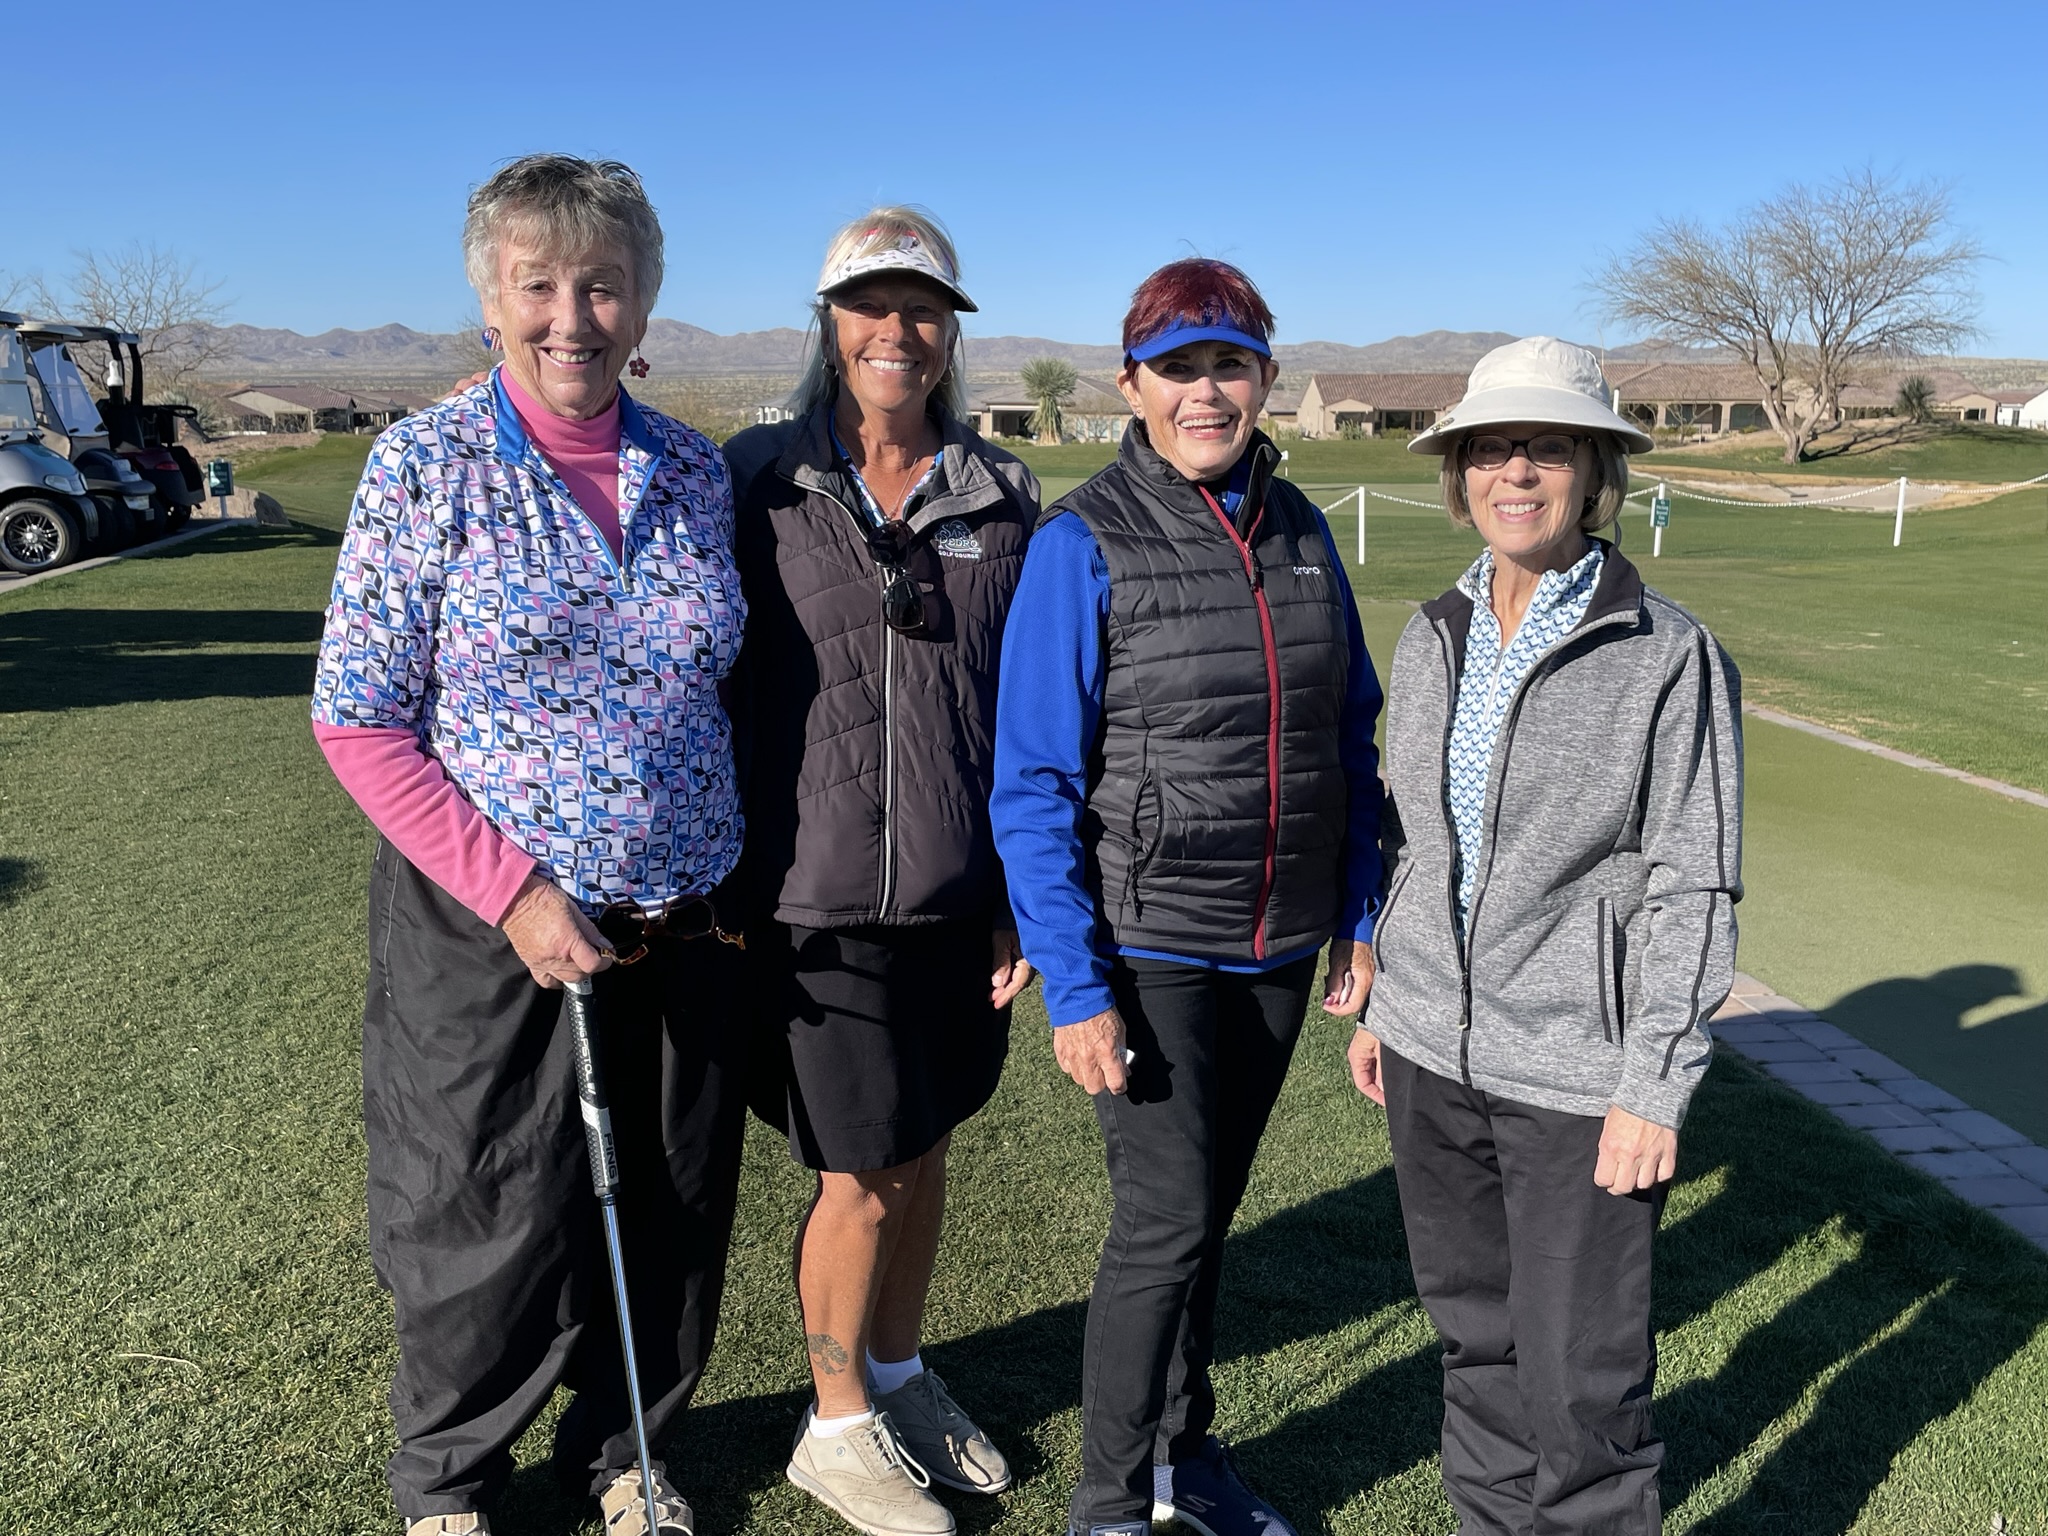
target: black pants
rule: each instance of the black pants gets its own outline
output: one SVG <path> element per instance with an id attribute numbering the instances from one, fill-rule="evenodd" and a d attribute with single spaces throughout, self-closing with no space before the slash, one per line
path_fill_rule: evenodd
<path id="1" fill-rule="evenodd" d="M 1089 1305 L 1083 1366 L 1083 1473 L 1069 1510 L 1075 1526 L 1151 1517 L 1154 1462 L 1169 1464 L 1201 1447 L 1215 1415 L 1210 1375 L 1224 1242 L 1301 1029 L 1316 961 L 1314 956 L 1262 974 L 1232 974 L 1169 962 L 1121 958 L 1112 972 L 1111 985 L 1136 1056 L 1128 1096 L 1097 1094 L 1095 1105 L 1104 1136 L 1114 1209 Z"/>
<path id="2" fill-rule="evenodd" d="M 589 1466 L 593 1491 L 636 1456 L 598 1205 L 592 1195 L 561 993 L 536 986 L 507 941 L 381 842 L 371 882 L 369 991 L 363 1035 L 370 1245 L 377 1277 L 394 1296 L 400 1358 L 390 1397 L 399 1445 L 387 1469 L 399 1512 L 408 1520 L 490 1506 L 512 1472 L 511 1447 L 564 1381 L 578 1394 L 557 1432 L 557 1463 Z M 601 973 L 594 992 L 621 1168 L 620 1222 L 650 1436 L 659 1435 L 685 1407 L 712 1347 L 735 1201 L 744 1113 L 743 1044 L 733 998 L 736 950 L 707 939 L 658 941 L 641 963 Z"/>
<path id="3" fill-rule="evenodd" d="M 1460 1085 L 1383 1050 L 1382 1059 L 1395 1170 L 1416 1288 L 1444 1344 L 1443 1480 L 1464 1536 L 1639 1535 L 1660 1529 L 1658 1474 L 1664 1453 L 1650 1413 L 1656 1351 L 1650 1322 L 1651 1248 L 1667 1186 L 1618 1198 L 1592 1182 L 1603 1120 L 1534 1107 Z"/>

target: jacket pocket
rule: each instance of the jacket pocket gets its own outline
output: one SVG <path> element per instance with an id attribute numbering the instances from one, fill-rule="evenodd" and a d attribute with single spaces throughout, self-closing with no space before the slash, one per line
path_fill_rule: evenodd
<path id="1" fill-rule="evenodd" d="M 1142 918 L 1141 878 L 1157 853 L 1159 842 L 1159 812 L 1155 805 L 1148 836 L 1145 824 L 1145 807 L 1147 794 L 1153 787 L 1153 777 L 1149 766 L 1142 770 L 1133 798 L 1129 824 L 1129 841 L 1130 849 L 1125 878 L 1124 904 L 1134 921 Z"/>
<path id="2" fill-rule="evenodd" d="M 1610 898 L 1602 897 L 1596 901 L 1596 984 L 1604 1040 L 1609 1044 L 1625 1043 L 1625 1022 L 1622 1004 L 1621 974 L 1622 968 L 1622 940 L 1614 922 Z"/>
<path id="3" fill-rule="evenodd" d="M 1400 865 L 1374 925 L 1374 937 L 1372 946 L 1375 974 L 1384 970 L 1382 940 L 1397 899 L 1411 876 L 1415 867 L 1414 860 L 1407 860 Z"/>

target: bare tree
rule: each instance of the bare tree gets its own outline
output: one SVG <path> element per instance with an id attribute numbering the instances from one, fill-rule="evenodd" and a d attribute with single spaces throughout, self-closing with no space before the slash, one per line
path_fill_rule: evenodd
<path id="1" fill-rule="evenodd" d="M 44 316 L 118 328 L 138 334 L 152 384 L 182 390 L 204 364 L 228 351 L 228 342 L 218 329 L 228 310 L 219 296 L 220 284 L 206 280 L 195 264 L 154 243 L 136 242 L 117 251 L 77 251 L 73 270 L 56 286 L 38 275 L 27 284 L 30 301 Z"/>
<path id="2" fill-rule="evenodd" d="M 1685 219 L 1659 221 L 1629 253 L 1611 260 L 1593 279 L 1608 317 L 1648 329 L 1657 339 L 1687 345 L 1716 345 L 1734 351 L 1757 377 L 1766 416 L 1785 442 L 1785 463 L 1800 461 L 1819 434 L 1841 421 L 1841 392 L 1872 362 L 1946 353 L 1975 333 L 1974 267 L 1983 257 L 1977 242 L 1951 229 L 1949 193 L 1933 183 L 1902 184 L 1866 170 L 1847 174 L 1819 188 L 1792 185 L 1716 230 Z"/>

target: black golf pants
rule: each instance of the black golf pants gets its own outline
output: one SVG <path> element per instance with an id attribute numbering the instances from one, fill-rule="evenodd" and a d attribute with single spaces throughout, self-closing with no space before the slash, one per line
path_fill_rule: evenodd
<path id="1" fill-rule="evenodd" d="M 1128 1096 L 1099 1093 L 1094 1101 L 1105 1144 L 1114 1208 L 1089 1305 L 1083 1361 L 1083 1472 L 1069 1511 L 1075 1527 L 1151 1517 L 1154 1463 L 1171 1464 L 1201 1447 L 1214 1419 L 1215 1401 L 1210 1376 L 1224 1243 L 1302 1026 L 1317 957 L 1311 956 L 1263 974 L 1232 974 L 1173 962 L 1128 958 L 1116 960 L 1110 982 L 1134 1052 Z"/>
<path id="2" fill-rule="evenodd" d="M 501 931 L 487 926 L 381 841 L 371 879 L 369 988 L 363 1040 L 369 1231 L 375 1273 L 394 1298 L 400 1358 L 390 1396 L 399 1446 L 387 1469 L 399 1512 L 408 1519 L 489 1507 L 511 1476 L 511 1447 L 564 1382 L 577 1393 L 556 1434 L 557 1464 L 589 1466 L 592 1489 L 637 1459 L 599 1209 L 591 1189 L 562 993 L 537 986 Z M 736 1194 L 745 1099 L 733 948 L 707 939 L 657 942 L 642 962 L 598 975 L 594 997 L 620 1164 L 619 1213 L 649 1436 L 659 1436 L 688 1403 L 712 1346 Z"/>
<path id="3" fill-rule="evenodd" d="M 1568 1114 L 1511 1101 L 1436 1075 L 1383 1048 L 1382 1060 L 1395 1171 L 1417 1291 L 1443 1342 L 1442 1479 L 1465 1536 L 1642 1536 L 1660 1529 L 1658 1475 L 1664 1452 L 1650 1413 L 1656 1353 L 1650 1321 L 1652 1241 L 1668 1186 L 1618 1197 L 1593 1183 L 1603 1118 Z"/>

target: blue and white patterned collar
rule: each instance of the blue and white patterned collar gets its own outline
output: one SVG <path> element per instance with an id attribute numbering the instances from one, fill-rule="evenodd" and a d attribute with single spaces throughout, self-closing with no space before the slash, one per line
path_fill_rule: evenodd
<path id="1" fill-rule="evenodd" d="M 1574 601 L 1584 594 L 1589 595 L 1604 563 L 1604 547 L 1595 539 L 1585 556 L 1564 571 L 1544 571 L 1524 616 L 1524 625 Z M 1491 614 L 1490 594 L 1495 562 L 1491 548 L 1487 547 L 1459 578 L 1455 586 L 1472 601 L 1475 611 Z"/>

